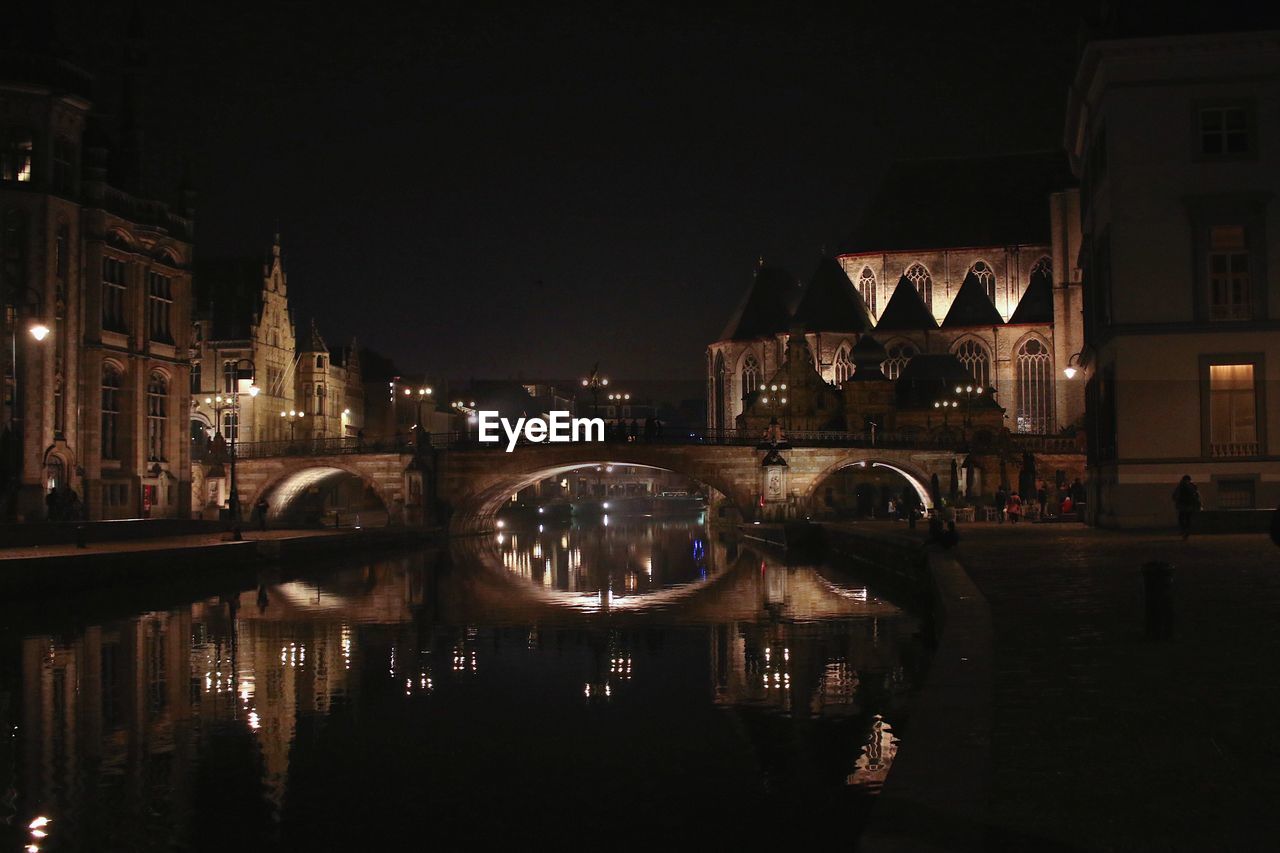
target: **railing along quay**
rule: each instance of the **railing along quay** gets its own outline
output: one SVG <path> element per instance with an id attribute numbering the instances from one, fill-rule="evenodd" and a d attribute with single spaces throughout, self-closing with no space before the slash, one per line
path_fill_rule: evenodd
<path id="1" fill-rule="evenodd" d="M 955 432 L 856 432 L 822 430 L 818 431 L 789 431 L 780 447 L 844 447 L 947 451 L 961 453 L 995 450 L 995 442 L 978 438 L 969 439 Z M 369 440 L 352 437 L 313 438 L 241 443 L 235 447 L 238 459 L 292 456 L 304 457 L 361 454 L 392 453 L 411 454 L 418 448 L 413 436 L 402 435 L 394 438 Z M 768 447 L 759 437 L 736 430 L 705 430 L 700 432 L 643 436 L 608 435 L 603 443 L 607 446 L 643 445 L 652 446 L 723 446 Z M 1009 434 L 1009 445 L 1015 450 L 1048 453 L 1079 453 L 1075 438 L 1059 435 Z M 497 443 L 480 443 L 473 432 L 423 433 L 433 450 L 481 449 L 503 451 L 508 447 L 505 437 Z M 522 437 L 516 444 L 520 446 L 539 446 L 545 443 L 532 443 Z"/>

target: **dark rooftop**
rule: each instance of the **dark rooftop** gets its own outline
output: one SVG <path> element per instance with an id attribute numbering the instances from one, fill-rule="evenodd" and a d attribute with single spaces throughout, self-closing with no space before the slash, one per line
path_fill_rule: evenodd
<path id="1" fill-rule="evenodd" d="M 872 320 L 860 294 L 856 290 L 839 264 L 833 258 L 822 258 L 796 310 L 794 320 L 802 324 L 805 330 L 814 332 L 825 331 L 864 332 L 872 328 Z"/>
<path id="2" fill-rule="evenodd" d="M 975 275 L 970 271 L 966 276 L 941 325 L 946 328 L 982 326 L 986 327 L 1003 325 L 1003 319 Z"/>
<path id="3" fill-rule="evenodd" d="M 1009 324 L 1051 324 L 1054 318 L 1052 284 L 1048 276 L 1033 275 L 1027 288 L 1009 320 Z"/>
<path id="4" fill-rule="evenodd" d="M 756 272 L 749 290 L 720 336 L 719 340 L 748 340 L 788 331 L 789 321 L 794 305 L 800 294 L 800 287 L 795 278 L 784 270 L 762 265 Z"/>
<path id="5" fill-rule="evenodd" d="M 979 158 L 945 158 L 899 161 L 892 165 L 857 227 L 845 242 L 842 253 L 1049 243 L 1048 195 L 1076 185 L 1063 150 L 1054 150 Z"/>
<path id="6" fill-rule="evenodd" d="M 937 329 L 937 323 L 912 282 L 903 277 L 895 288 L 876 325 L 877 330 L 908 330 Z"/>

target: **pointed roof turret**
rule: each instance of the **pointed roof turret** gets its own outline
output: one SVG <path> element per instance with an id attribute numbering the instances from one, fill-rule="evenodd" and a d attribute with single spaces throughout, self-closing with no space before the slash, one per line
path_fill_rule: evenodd
<path id="1" fill-rule="evenodd" d="M 887 358 L 887 352 L 884 346 L 870 334 L 863 334 L 850 351 L 850 357 L 855 367 L 852 381 L 864 381 L 887 380 L 881 369 L 882 362 Z"/>
<path id="2" fill-rule="evenodd" d="M 304 351 L 311 352 L 329 353 L 328 347 L 318 329 L 315 319 L 311 317 L 308 344 L 300 349 Z"/>
<path id="3" fill-rule="evenodd" d="M 1003 325 L 1004 321 L 992 302 L 981 283 L 971 270 L 966 276 L 950 307 L 942 323 L 942 328 L 951 328 L 981 326 L 986 327 Z"/>
<path id="4" fill-rule="evenodd" d="M 756 271 L 750 288 L 721 335 L 720 340 L 749 340 L 786 332 L 793 305 L 800 292 L 799 284 L 788 272 L 761 264 Z"/>
<path id="5" fill-rule="evenodd" d="M 1054 319 L 1052 284 L 1048 276 L 1032 275 L 1030 283 L 1009 320 L 1009 324 L 1052 324 Z"/>
<path id="6" fill-rule="evenodd" d="M 939 327 L 913 283 L 904 276 L 900 280 L 883 311 L 875 328 L 879 330 L 903 331 L 908 330 L 935 329 Z"/>
<path id="7" fill-rule="evenodd" d="M 803 325 L 804 330 L 816 332 L 824 331 L 865 332 L 873 326 L 867 307 L 841 266 L 832 258 L 824 257 L 820 262 L 796 310 L 795 320 Z"/>

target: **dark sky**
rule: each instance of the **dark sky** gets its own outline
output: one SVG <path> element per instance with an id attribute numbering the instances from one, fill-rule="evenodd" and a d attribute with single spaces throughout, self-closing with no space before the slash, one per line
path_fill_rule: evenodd
<path id="1" fill-rule="evenodd" d="M 317 318 L 331 346 L 354 334 L 408 370 L 453 377 L 578 376 L 597 361 L 611 376 L 701 377 L 705 345 L 715 338 L 747 286 L 759 255 L 808 279 L 822 250 L 837 249 L 889 159 L 1057 147 L 1079 26 L 1073 3 L 1024 0 L 989 4 L 849 3 L 837 8 L 705 11 L 661 6 L 502 7 L 474 4 L 140 3 L 150 60 L 146 105 L 147 147 L 157 195 L 175 186 L 185 157 L 199 192 L 197 252 L 208 257 L 264 250 L 278 221 L 285 247 L 296 319 Z M 101 106 L 114 110 L 116 69 L 130 6 L 109 3 L 61 24 L 62 36 L 102 78 Z"/>

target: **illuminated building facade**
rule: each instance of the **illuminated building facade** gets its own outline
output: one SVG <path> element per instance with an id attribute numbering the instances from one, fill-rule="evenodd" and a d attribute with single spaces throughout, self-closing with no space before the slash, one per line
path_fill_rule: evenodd
<path id="1" fill-rule="evenodd" d="M 191 195 L 184 195 L 182 212 L 141 193 L 142 154 L 132 100 L 126 95 L 115 144 L 93 108 L 90 76 L 67 62 L 32 52 L 0 52 L 0 303 L 3 307 L 3 405 L 0 415 L 0 515 L 7 519 L 161 517 L 187 517 L 190 507 L 190 452 L 185 426 L 190 397 L 187 356 L 190 330 L 192 231 Z M 133 84 L 137 66 L 131 63 L 126 83 Z"/>
<path id="2" fill-rule="evenodd" d="M 841 393 L 857 372 L 860 341 L 867 355 L 884 351 L 876 363 L 886 379 L 896 382 L 916 355 L 952 356 L 972 383 L 988 390 L 1008 416 L 1003 425 L 1016 432 L 1055 433 L 1082 421 L 1083 384 L 1063 381 L 1063 370 L 1080 348 L 1082 333 L 1079 269 L 1078 192 L 1061 154 L 1046 153 L 971 160 L 912 161 L 895 164 L 845 251 L 823 262 L 804 288 L 788 272 L 761 265 L 741 305 L 707 355 L 708 425 L 714 429 L 735 429 L 744 413 L 750 416 L 762 383 L 769 386 L 789 358 L 789 338 L 799 332 L 819 382 L 812 383 L 807 400 L 794 393 L 787 400 L 789 419 L 807 429 L 863 429 L 862 404 L 843 400 Z"/>
<path id="3" fill-rule="evenodd" d="M 1280 500 L 1280 460 L 1273 442 L 1280 433 L 1280 283 L 1280 218 L 1275 199 L 1280 187 L 1280 117 L 1274 107 L 1280 95 L 1280 32 L 1264 32 L 1097 40 L 1085 47 L 1069 97 L 1065 143 L 1082 184 L 1085 331 L 1092 522 L 1108 526 L 1172 525 L 1175 515 L 1170 493 L 1183 474 L 1194 476 L 1207 509 L 1271 508 Z"/>

